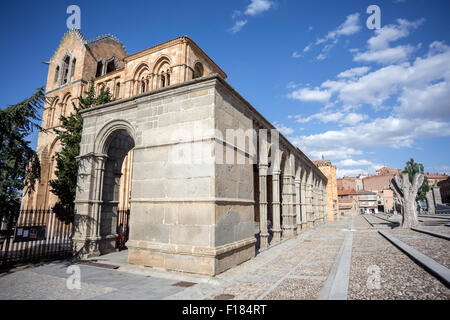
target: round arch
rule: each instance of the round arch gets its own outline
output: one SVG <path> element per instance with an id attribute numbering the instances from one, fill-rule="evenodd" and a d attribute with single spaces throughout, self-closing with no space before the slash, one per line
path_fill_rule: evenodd
<path id="1" fill-rule="evenodd" d="M 136 143 L 136 131 L 133 125 L 129 122 L 125 120 L 112 120 L 104 125 L 97 134 L 95 139 L 94 146 L 95 153 L 100 154 L 106 155 L 108 150 L 109 145 L 108 140 L 112 136 L 114 135 L 114 132 L 123 130 L 127 132 Z"/>

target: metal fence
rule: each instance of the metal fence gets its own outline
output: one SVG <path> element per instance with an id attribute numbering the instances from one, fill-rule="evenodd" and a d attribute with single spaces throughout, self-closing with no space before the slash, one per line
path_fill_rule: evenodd
<path id="1" fill-rule="evenodd" d="M 64 258 L 72 255 L 72 223 L 67 224 L 58 219 L 55 213 L 50 209 L 42 209 L 36 210 L 32 209 L 30 210 L 20 210 L 15 227 L 10 231 L 2 230 L 0 234 L 0 265 L 2 266 L 23 263 L 36 262 L 43 259 L 60 258 Z"/>

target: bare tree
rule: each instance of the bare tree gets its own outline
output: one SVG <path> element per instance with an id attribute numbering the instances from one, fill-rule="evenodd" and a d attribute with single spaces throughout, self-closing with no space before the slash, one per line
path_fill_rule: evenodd
<path id="1" fill-rule="evenodd" d="M 424 181 L 424 175 L 420 173 L 415 173 L 411 181 L 410 181 L 408 173 L 402 173 L 400 178 L 400 175 L 396 175 L 391 179 L 390 183 L 390 187 L 396 195 L 400 203 L 401 207 L 402 222 L 401 225 L 402 228 L 409 228 L 418 224 L 418 221 L 416 207 L 416 197 L 419 189 L 422 185 Z"/>

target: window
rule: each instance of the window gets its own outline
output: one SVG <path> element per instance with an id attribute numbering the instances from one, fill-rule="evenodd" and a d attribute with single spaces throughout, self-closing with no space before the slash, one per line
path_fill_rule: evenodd
<path id="1" fill-rule="evenodd" d="M 66 56 L 63 61 L 63 65 L 62 72 L 63 70 L 62 76 L 63 74 L 62 83 L 63 85 L 67 83 L 68 81 L 69 73 L 69 69 L 70 57 L 68 56 Z"/>
<path id="2" fill-rule="evenodd" d="M 54 82 L 56 83 L 57 82 L 59 77 L 60 68 L 58 65 L 55 70 Z"/>
<path id="3" fill-rule="evenodd" d="M 120 83 L 117 83 L 116 86 L 115 91 L 115 95 L 114 93 L 115 98 L 119 98 L 120 92 Z"/>
<path id="4" fill-rule="evenodd" d="M 77 58 L 73 58 L 72 63 L 71 71 L 70 76 L 71 79 L 73 77 L 75 73 L 76 59 Z"/>
<path id="5" fill-rule="evenodd" d="M 100 77 L 102 75 L 103 69 L 103 61 L 99 61 L 97 64 L 96 77 Z"/>
<path id="6" fill-rule="evenodd" d="M 166 84 L 165 80 L 165 76 L 163 75 L 161 75 L 161 87 L 165 87 L 165 82 Z"/>
<path id="7" fill-rule="evenodd" d="M 106 72 L 107 73 L 111 72 L 116 70 L 115 65 L 114 59 L 113 59 L 107 63 Z"/>
<path id="8" fill-rule="evenodd" d="M 195 64 L 194 71 L 193 79 L 198 78 L 203 76 L 203 65 L 199 62 Z"/>

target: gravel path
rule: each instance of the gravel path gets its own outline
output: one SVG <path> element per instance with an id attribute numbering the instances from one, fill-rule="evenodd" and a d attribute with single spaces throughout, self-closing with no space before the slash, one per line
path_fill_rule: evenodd
<path id="1" fill-rule="evenodd" d="M 390 233 L 395 237 L 429 257 L 439 263 L 450 269 L 450 241 L 430 235 L 411 230 L 405 229 L 395 229 Z"/>
<path id="2" fill-rule="evenodd" d="M 450 299 L 450 291 L 443 284 L 417 264 L 378 233 L 376 228 L 360 230 L 356 227 L 353 240 L 353 247 L 348 299 L 367 299 L 371 300 L 386 299 Z M 405 240 L 408 236 L 411 241 L 421 240 L 427 247 L 436 249 L 436 241 L 427 236 L 423 236 L 414 231 L 404 232 L 395 229 L 388 231 L 398 238 L 403 235 Z M 443 259 L 448 261 L 450 257 L 446 249 L 439 249 L 440 253 L 446 255 Z M 365 220 L 360 215 L 356 220 Z M 430 252 L 424 253 L 431 257 Z M 355 225 L 363 225 L 356 222 Z M 426 245 L 429 242 L 434 244 Z"/>

